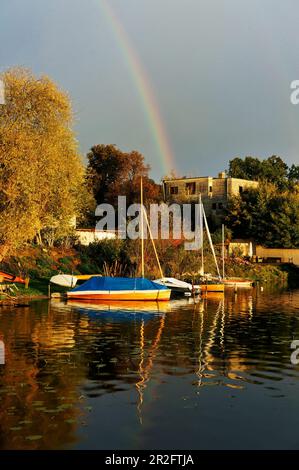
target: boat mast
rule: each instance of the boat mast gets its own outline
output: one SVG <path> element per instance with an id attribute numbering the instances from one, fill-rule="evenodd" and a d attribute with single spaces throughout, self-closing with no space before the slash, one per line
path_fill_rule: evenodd
<path id="1" fill-rule="evenodd" d="M 213 244 L 209 229 L 205 212 L 203 205 L 202 206 L 203 216 L 207 234 L 211 249 L 216 267 L 219 279 L 221 279 L 221 276 L 217 260 Z"/>
<path id="2" fill-rule="evenodd" d="M 224 281 L 225 275 L 225 227 L 223 223 L 222 226 L 222 264 L 223 270 L 222 277 Z"/>
<path id="3" fill-rule="evenodd" d="M 201 192 L 199 196 L 200 212 L 200 225 L 201 243 L 201 274 L 204 275 L 204 256 L 203 231 L 203 207 L 202 203 Z"/>
<path id="4" fill-rule="evenodd" d="M 142 278 L 144 278 L 144 216 L 143 197 L 143 179 L 141 175 L 140 192 L 141 190 L 141 260 L 142 274 Z"/>
<path id="5" fill-rule="evenodd" d="M 150 225 L 148 219 L 147 214 L 144 207 L 142 206 L 143 208 L 145 220 L 149 231 L 150 237 L 154 251 L 157 262 L 161 277 L 163 279 L 164 276 L 163 273 L 159 258 L 156 247 L 154 241 Z"/>
<path id="6" fill-rule="evenodd" d="M 146 221 L 147 227 L 149 231 L 150 237 L 154 251 L 157 262 L 161 277 L 162 278 L 164 277 L 162 269 L 158 255 L 154 241 L 150 225 L 148 219 L 146 211 L 143 204 L 143 180 L 141 176 L 141 231 L 141 253 L 142 275 L 143 279 L 144 277 L 144 220 Z"/>

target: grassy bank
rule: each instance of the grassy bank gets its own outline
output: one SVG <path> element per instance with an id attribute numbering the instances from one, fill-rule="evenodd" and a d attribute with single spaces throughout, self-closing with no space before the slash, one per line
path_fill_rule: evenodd
<path id="1" fill-rule="evenodd" d="M 239 259 L 231 259 L 226 262 L 226 276 L 231 277 L 240 277 L 252 280 L 263 284 L 286 285 L 294 280 L 296 272 L 298 273 L 299 271 L 286 265 L 261 264 L 253 263 Z"/>

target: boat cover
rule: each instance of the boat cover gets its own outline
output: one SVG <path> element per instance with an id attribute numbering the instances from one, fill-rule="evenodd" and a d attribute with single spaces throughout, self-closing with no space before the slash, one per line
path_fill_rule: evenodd
<path id="1" fill-rule="evenodd" d="M 141 291 L 148 290 L 146 291 L 157 290 L 169 290 L 164 285 L 160 285 L 155 283 L 154 282 L 144 278 L 137 278 L 115 277 L 93 277 L 81 285 L 72 290 L 71 292 L 90 291 L 131 291 L 136 290 Z"/>

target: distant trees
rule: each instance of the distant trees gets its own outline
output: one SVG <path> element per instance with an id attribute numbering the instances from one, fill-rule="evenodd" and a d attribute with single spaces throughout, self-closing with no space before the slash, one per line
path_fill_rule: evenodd
<path id="1" fill-rule="evenodd" d="M 41 242 L 44 236 L 52 240 L 64 236 L 70 231 L 72 218 L 77 215 L 80 207 L 79 199 L 84 181 L 84 170 L 81 162 L 76 139 L 72 128 L 73 116 L 69 98 L 47 77 L 36 78 L 30 71 L 18 68 L 9 70 L 0 76 L 5 85 L 6 104 L 0 107 L 0 259 L 23 242 L 36 238 Z"/>
<path id="2" fill-rule="evenodd" d="M 93 146 L 87 156 L 88 160 L 87 173 L 87 182 L 88 186 L 93 192 L 95 198 L 98 204 L 105 202 L 116 206 L 118 196 L 126 196 L 128 205 L 140 201 L 140 178 L 143 177 L 144 195 L 145 201 L 149 203 L 160 199 L 161 195 L 161 187 L 148 177 L 149 173 L 150 167 L 145 164 L 143 155 L 136 151 L 128 152 L 123 152 L 114 145 L 101 145 Z"/>
<path id="3" fill-rule="evenodd" d="M 234 198 L 230 201 L 226 218 L 226 224 L 233 232 L 235 238 L 254 238 L 256 242 L 269 247 L 281 247 L 290 248 L 299 247 L 299 195 L 296 190 L 292 191 L 288 190 L 282 191 L 277 191 L 277 186 L 272 183 L 265 183 L 257 189 L 249 189 L 245 191 L 239 196 Z"/>
<path id="4" fill-rule="evenodd" d="M 267 159 L 261 160 L 255 157 L 247 156 L 245 159 L 235 158 L 229 162 L 229 166 L 228 175 L 235 178 L 270 182 L 274 184 L 280 189 L 284 189 L 291 188 L 299 182 L 299 165 L 293 165 L 289 168 L 287 164 L 278 156 L 272 156 Z"/>
<path id="5" fill-rule="evenodd" d="M 241 238 L 254 238 L 256 242 L 269 247 L 283 247 L 288 248 L 299 247 L 299 165 L 294 164 L 290 167 L 277 155 L 264 160 L 260 160 L 249 156 L 244 159 L 236 158 L 230 161 L 228 174 L 232 177 L 260 181 L 258 189 L 249 189 L 242 192 L 239 196 L 232 198 L 228 206 L 226 221 L 227 226 L 232 230 L 234 237 Z"/>

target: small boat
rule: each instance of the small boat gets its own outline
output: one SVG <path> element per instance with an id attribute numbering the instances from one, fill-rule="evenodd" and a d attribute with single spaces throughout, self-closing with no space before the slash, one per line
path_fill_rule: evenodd
<path id="1" fill-rule="evenodd" d="M 253 285 L 253 281 L 244 279 L 236 278 L 227 278 L 223 280 L 224 284 L 225 287 L 240 288 L 251 288 Z"/>
<path id="2" fill-rule="evenodd" d="M 192 284 L 179 280 L 175 278 L 163 277 L 163 278 L 155 280 L 154 281 L 156 284 L 163 285 L 170 289 L 172 294 L 175 296 L 182 296 L 189 297 L 193 295 L 199 295 L 200 293 L 200 286 L 193 286 Z"/>
<path id="3" fill-rule="evenodd" d="M 226 277 L 225 274 L 225 228 L 223 224 L 222 226 L 222 260 L 223 270 L 222 279 L 223 283 L 226 288 L 235 288 L 233 289 L 242 288 L 251 288 L 253 285 L 253 281 L 246 279 L 235 277 Z"/>
<path id="4" fill-rule="evenodd" d="M 224 285 L 223 281 L 224 280 L 203 278 L 203 279 L 200 280 L 200 282 L 199 286 L 194 286 L 196 287 L 200 287 L 202 293 L 211 292 L 224 292 Z"/>
<path id="5" fill-rule="evenodd" d="M 8 282 L 24 284 L 27 282 L 22 278 L 17 276 L 3 271 L 0 271 L 0 279 L 4 280 L 1 282 Z"/>
<path id="6" fill-rule="evenodd" d="M 167 287 L 158 284 L 145 278 L 105 277 L 93 277 L 80 286 L 66 293 L 68 298 L 68 299 L 93 300 L 110 300 L 133 301 L 169 301 L 171 292 Z"/>
<path id="7" fill-rule="evenodd" d="M 202 244 L 201 249 L 201 265 L 200 274 L 199 285 L 195 286 L 200 288 L 202 293 L 213 292 L 224 292 L 223 276 L 221 276 L 215 251 L 207 220 L 205 210 L 200 195 L 199 201 L 200 213 L 200 217 L 199 221 L 200 223 L 199 228 L 201 235 L 201 240 Z M 204 259 L 204 246 L 203 242 L 204 234 L 203 228 L 205 225 L 208 240 L 213 257 L 217 272 L 218 277 L 214 277 L 210 274 L 205 272 Z"/>
<path id="8" fill-rule="evenodd" d="M 78 280 L 77 276 L 74 276 L 66 274 L 59 274 L 52 277 L 51 276 L 50 283 L 63 287 L 72 288 L 76 286 Z"/>

